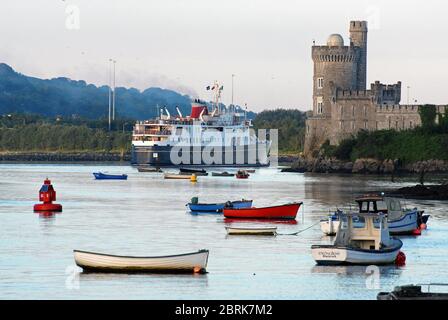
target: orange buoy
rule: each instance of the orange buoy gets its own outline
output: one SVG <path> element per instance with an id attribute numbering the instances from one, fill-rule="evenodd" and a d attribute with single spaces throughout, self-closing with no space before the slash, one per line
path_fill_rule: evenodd
<path id="1" fill-rule="evenodd" d="M 423 230 L 427 229 L 427 227 L 426 223 L 421 223 L 420 225 L 420 229 Z"/>
<path id="2" fill-rule="evenodd" d="M 404 253 L 405 252 L 399 251 L 396 257 L 395 261 L 395 265 L 398 266 L 404 266 L 406 263 L 406 257 Z"/>
<path id="3" fill-rule="evenodd" d="M 39 201 L 42 201 L 43 203 L 34 205 L 34 211 L 39 212 L 61 212 L 62 210 L 62 205 L 53 203 L 56 199 L 56 192 L 53 187 L 50 180 L 47 177 L 44 181 L 44 183 L 39 191 Z"/>

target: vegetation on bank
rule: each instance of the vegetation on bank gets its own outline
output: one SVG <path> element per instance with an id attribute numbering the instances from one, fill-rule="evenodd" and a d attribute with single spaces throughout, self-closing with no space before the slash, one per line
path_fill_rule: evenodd
<path id="1" fill-rule="evenodd" d="M 278 129 L 278 147 L 280 152 L 285 154 L 290 153 L 297 153 L 303 150 L 305 134 L 305 113 L 301 111 L 293 109 L 277 109 L 275 110 L 267 110 L 258 114 L 253 122 L 255 130 L 262 129 Z"/>
<path id="2" fill-rule="evenodd" d="M 343 141 L 337 146 L 331 146 L 328 141 L 324 143 L 321 149 L 324 155 L 328 157 L 334 157 L 341 160 L 353 161 L 359 158 L 374 158 L 379 160 L 392 159 L 399 159 L 403 164 L 432 159 L 448 160 L 448 113 L 439 116 L 438 123 L 435 122 L 437 114 L 434 106 L 427 106 L 421 109 L 420 113 L 422 121 L 422 126 L 412 129 L 401 131 L 390 130 L 368 131 L 362 130 L 355 136 Z"/>
<path id="3" fill-rule="evenodd" d="M 61 119 L 45 118 L 40 116 L 25 114 L 21 115 L 17 114 L 11 115 L 4 115 L 0 117 L 0 152 L 113 152 L 129 152 L 131 145 L 131 131 L 133 122 L 121 119 L 115 122 L 112 131 L 108 131 L 108 122 L 105 120 Z"/>

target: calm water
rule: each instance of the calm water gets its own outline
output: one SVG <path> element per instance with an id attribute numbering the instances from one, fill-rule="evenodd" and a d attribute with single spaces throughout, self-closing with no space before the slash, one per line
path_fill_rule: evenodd
<path id="1" fill-rule="evenodd" d="M 279 233 L 292 233 L 311 225 L 327 214 L 328 210 L 349 205 L 354 193 L 410 184 L 410 181 L 392 184 L 386 178 L 282 173 L 275 169 L 260 169 L 246 181 L 233 178 L 199 177 L 199 182 L 194 185 L 188 181 L 164 180 L 161 174 L 141 173 L 129 166 L 99 164 L 0 164 L 0 299 L 375 299 L 378 291 L 389 290 L 399 284 L 434 282 L 448 282 L 448 203 L 432 201 L 408 201 L 406 206 L 418 206 L 431 215 L 427 230 L 419 237 L 405 237 L 403 250 L 407 257 L 407 265 L 401 268 L 381 266 L 378 277 L 367 275 L 365 267 L 317 267 L 311 257 L 310 245 L 331 241 L 322 235 L 318 225 L 296 236 L 254 237 L 226 235 L 223 218 L 218 215 L 195 216 L 186 212 L 185 204 L 194 196 L 199 196 L 200 200 L 214 202 L 245 198 L 254 200 L 254 205 L 261 206 L 300 200 L 305 204 L 298 217 L 298 224 L 277 224 Z M 126 255 L 161 255 L 195 251 L 202 248 L 210 249 L 208 275 L 140 275 L 82 274 L 74 263 L 72 249 L 79 249 Z M 38 191 L 46 175 L 51 179 L 57 192 L 58 202 L 63 204 L 64 212 L 50 217 L 33 213 L 32 206 L 37 202 Z M 95 181 L 92 175 L 94 171 L 129 174 L 128 181 Z"/>

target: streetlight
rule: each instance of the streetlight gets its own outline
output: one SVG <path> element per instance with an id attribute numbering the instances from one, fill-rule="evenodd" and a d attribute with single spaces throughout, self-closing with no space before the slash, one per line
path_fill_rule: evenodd
<path id="1" fill-rule="evenodd" d="M 109 96 L 109 100 L 108 117 L 108 124 L 109 132 L 111 129 L 111 109 L 112 99 L 111 84 L 112 80 L 111 62 L 114 60 L 110 59 L 109 60 L 109 86 L 108 84 L 109 91 L 108 89 Z"/>
<path id="2" fill-rule="evenodd" d="M 116 79 L 116 62 L 118 61 L 114 60 L 112 61 L 113 63 L 113 96 L 112 113 L 112 120 L 115 120 L 115 101 Z"/>
<path id="3" fill-rule="evenodd" d="M 232 107 L 234 107 L 234 80 L 235 74 L 232 74 L 232 83 L 231 102 Z"/>

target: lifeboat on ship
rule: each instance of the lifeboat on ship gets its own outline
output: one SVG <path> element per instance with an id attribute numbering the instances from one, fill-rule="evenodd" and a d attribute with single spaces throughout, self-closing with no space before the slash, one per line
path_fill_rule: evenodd
<path id="1" fill-rule="evenodd" d="M 266 207 L 256 208 L 258 207 L 244 208 L 224 208 L 223 211 L 225 217 L 228 218 L 256 219 L 277 219 L 294 220 L 296 217 L 299 209 L 303 202 L 295 202 L 291 203 L 282 205 Z"/>

